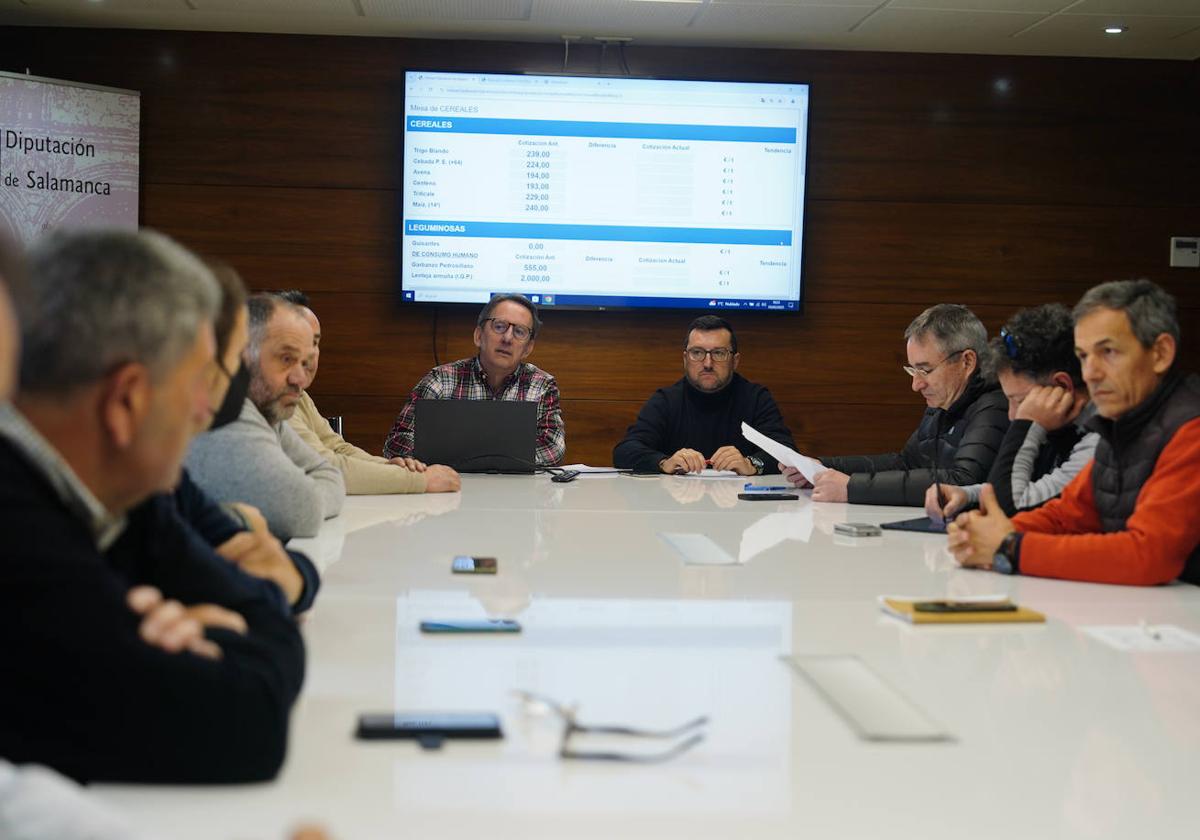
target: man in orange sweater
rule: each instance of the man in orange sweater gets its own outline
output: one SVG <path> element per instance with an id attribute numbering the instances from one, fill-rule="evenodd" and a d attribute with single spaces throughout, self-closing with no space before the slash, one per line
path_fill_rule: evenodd
<path id="1" fill-rule="evenodd" d="M 1098 414 L 1089 425 L 1102 436 L 1093 460 L 1065 489 L 1060 498 L 1009 519 L 1000 508 L 989 485 L 984 485 L 980 509 L 960 516 L 948 529 L 948 546 L 961 565 L 1010 573 L 1125 585 L 1156 585 L 1179 579 L 1200 585 L 1200 444 L 1200 375 L 1185 375 L 1173 368 L 1180 334 L 1174 298 L 1149 280 L 1105 283 L 1088 291 L 1074 308 L 1076 352 Z"/>

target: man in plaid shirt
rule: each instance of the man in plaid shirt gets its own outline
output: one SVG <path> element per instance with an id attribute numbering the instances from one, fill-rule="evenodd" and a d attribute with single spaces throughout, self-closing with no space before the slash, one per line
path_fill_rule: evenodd
<path id="1" fill-rule="evenodd" d="M 565 434 L 558 388 L 554 377 L 523 360 L 531 353 L 540 324 L 536 306 L 522 294 L 495 295 L 480 313 L 474 333 L 474 343 L 479 349 L 478 355 L 434 368 L 418 382 L 384 442 L 384 457 L 411 457 L 414 449 L 415 404 L 418 399 L 449 399 L 531 401 L 538 402 L 536 456 L 538 467 L 561 464 L 565 451 Z"/>

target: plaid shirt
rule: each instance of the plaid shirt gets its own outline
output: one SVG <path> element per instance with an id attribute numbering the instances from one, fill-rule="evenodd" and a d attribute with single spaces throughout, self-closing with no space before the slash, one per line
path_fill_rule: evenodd
<path id="1" fill-rule="evenodd" d="M 536 461 L 539 466 L 551 466 L 561 464 L 565 451 L 565 431 L 561 413 L 559 392 L 555 378 L 531 364 L 523 362 L 505 382 L 498 393 L 493 393 L 488 384 L 486 374 L 477 356 L 435 367 L 417 383 L 384 442 L 384 457 L 411 457 L 414 448 L 415 402 L 422 399 L 534 401 L 538 403 L 537 422 Z"/>

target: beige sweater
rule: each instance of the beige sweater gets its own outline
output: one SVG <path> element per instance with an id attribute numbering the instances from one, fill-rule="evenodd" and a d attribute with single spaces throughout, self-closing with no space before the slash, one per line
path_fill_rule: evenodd
<path id="1" fill-rule="evenodd" d="M 360 495 L 415 493 L 425 493 L 426 483 L 424 475 L 410 471 L 352 445 L 334 431 L 327 420 L 321 415 L 310 396 L 304 392 L 293 416 L 288 422 L 301 439 L 343 474 L 347 494 Z"/>

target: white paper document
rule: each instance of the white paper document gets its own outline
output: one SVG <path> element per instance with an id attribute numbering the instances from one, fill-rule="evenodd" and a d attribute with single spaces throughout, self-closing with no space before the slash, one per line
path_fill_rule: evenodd
<path id="1" fill-rule="evenodd" d="M 709 468 L 700 472 L 680 473 L 672 477 L 699 479 L 740 479 L 745 481 L 745 477 L 732 470 L 717 470 Z"/>
<path id="2" fill-rule="evenodd" d="M 1080 628 L 1088 635 L 1120 651 L 1141 652 L 1193 652 L 1200 651 L 1200 636 L 1175 625 L 1152 625 L 1143 623 L 1134 625 L 1087 626 Z"/>
<path id="3" fill-rule="evenodd" d="M 591 466 L 583 464 L 572 464 L 563 466 L 562 469 L 567 470 L 574 470 L 581 473 L 580 478 L 589 477 L 610 477 L 620 475 L 616 468 L 609 466 Z"/>
<path id="4" fill-rule="evenodd" d="M 769 438 L 756 430 L 747 423 L 743 422 L 741 428 L 743 436 L 752 443 L 758 446 L 782 464 L 794 467 L 811 483 L 826 468 L 817 460 L 801 454 L 792 449 Z"/>

